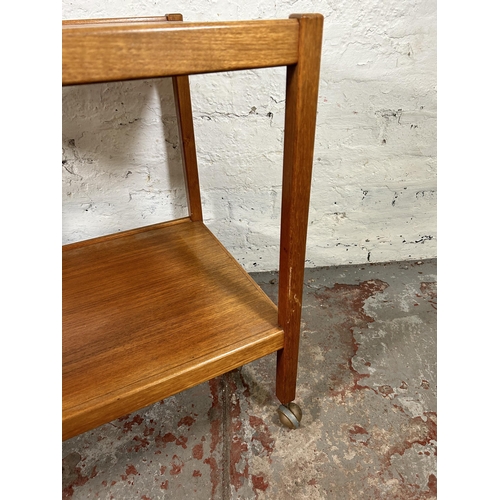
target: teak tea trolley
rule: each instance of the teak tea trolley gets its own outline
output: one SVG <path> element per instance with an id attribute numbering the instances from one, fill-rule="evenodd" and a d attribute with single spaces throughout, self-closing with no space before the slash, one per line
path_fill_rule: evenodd
<path id="1" fill-rule="evenodd" d="M 298 427 L 301 416 L 300 408 L 292 402 L 295 398 L 308 214 L 318 93 L 323 17 L 319 14 L 293 15 L 288 19 L 233 22 L 183 23 L 180 13 L 161 17 L 64 21 L 62 29 L 62 85 L 74 85 L 172 76 L 188 197 L 188 217 L 62 246 L 63 298 L 62 380 L 63 396 L 63 441 L 269 354 L 277 351 L 276 391 L 281 421 L 290 427 Z M 271 301 L 203 223 L 188 75 L 193 74 L 261 68 L 286 65 L 286 101 L 281 213 L 278 308 Z"/>

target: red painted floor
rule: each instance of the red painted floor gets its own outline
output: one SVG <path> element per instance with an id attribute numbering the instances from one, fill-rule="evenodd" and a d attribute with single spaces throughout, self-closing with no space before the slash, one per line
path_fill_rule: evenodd
<path id="1" fill-rule="evenodd" d="M 62 497 L 66 499 L 254 499 L 434 499 L 437 491 L 436 327 L 437 299 L 436 260 L 427 261 L 323 268 L 306 270 L 297 398 L 304 415 L 299 430 L 289 430 L 280 424 L 276 410 L 279 404 L 274 395 L 275 356 L 268 356 L 223 376 L 162 401 L 63 443 L 63 474 Z M 277 273 L 260 273 L 253 276 L 272 299 L 276 301 Z"/>

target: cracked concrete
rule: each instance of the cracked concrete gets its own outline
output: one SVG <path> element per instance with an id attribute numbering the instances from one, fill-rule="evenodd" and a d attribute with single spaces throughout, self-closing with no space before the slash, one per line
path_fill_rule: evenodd
<path id="1" fill-rule="evenodd" d="M 267 356 L 250 364 L 63 443 L 63 498 L 138 499 L 149 500 L 166 498 L 215 499 L 435 499 L 437 494 L 437 428 L 436 333 L 437 293 L 436 260 L 306 269 L 297 398 L 304 414 L 300 429 L 293 432 L 280 425 L 276 411 L 278 403 L 274 395 L 275 355 Z M 257 281 L 273 300 L 277 298 L 278 274 L 271 272 L 253 274 Z"/>

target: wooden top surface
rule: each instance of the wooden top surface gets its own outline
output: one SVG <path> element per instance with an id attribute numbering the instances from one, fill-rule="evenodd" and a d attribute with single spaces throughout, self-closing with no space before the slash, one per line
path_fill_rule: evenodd
<path id="1" fill-rule="evenodd" d="M 63 248 L 63 416 L 125 397 L 143 389 L 225 355 L 250 343 L 254 343 L 273 335 L 281 346 L 283 334 L 277 323 L 277 308 L 236 262 L 201 222 L 186 222 L 179 224 L 154 226 L 156 229 L 133 231 L 87 244 L 80 243 Z M 254 359 L 270 352 L 257 352 Z"/>
<path id="2" fill-rule="evenodd" d="M 296 19 L 199 23 L 152 20 L 148 22 L 135 19 L 130 21 L 106 22 L 66 21 L 62 27 L 62 81 L 64 85 L 160 77 L 289 65 L 297 62 L 299 25 Z"/>

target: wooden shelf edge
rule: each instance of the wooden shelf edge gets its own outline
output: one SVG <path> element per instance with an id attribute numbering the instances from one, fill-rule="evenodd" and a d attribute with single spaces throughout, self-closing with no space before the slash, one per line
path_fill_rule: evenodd
<path id="1" fill-rule="evenodd" d="M 277 351 L 283 347 L 284 341 L 284 334 L 282 328 L 268 334 L 265 338 L 251 339 L 247 342 L 233 347 L 231 351 L 217 357 L 199 360 L 195 366 L 189 366 L 163 377 L 154 377 L 151 381 L 144 380 L 140 387 L 131 388 L 128 392 L 118 396 L 112 395 L 88 402 L 63 412 L 62 427 L 62 437 L 63 441 L 82 433 L 93 429 L 131 412 L 136 411 L 149 405 L 237 368 Z"/>
<path id="2" fill-rule="evenodd" d="M 70 251 L 74 249 L 109 241 L 128 236 L 145 232 L 152 230 L 164 228 L 185 223 L 191 223 L 192 221 L 189 217 L 186 217 L 173 220 L 140 227 L 128 230 L 105 235 L 76 242 L 67 244 L 62 246 L 62 252 Z"/>
<path id="3" fill-rule="evenodd" d="M 75 24 L 65 23 L 62 28 L 62 85 L 73 85 L 220 72 L 292 65 L 298 62 L 298 46 L 299 24 L 296 19 L 199 23 L 193 22 L 173 22 L 165 20 L 164 22 L 99 23 L 94 25 L 82 22 Z"/>

